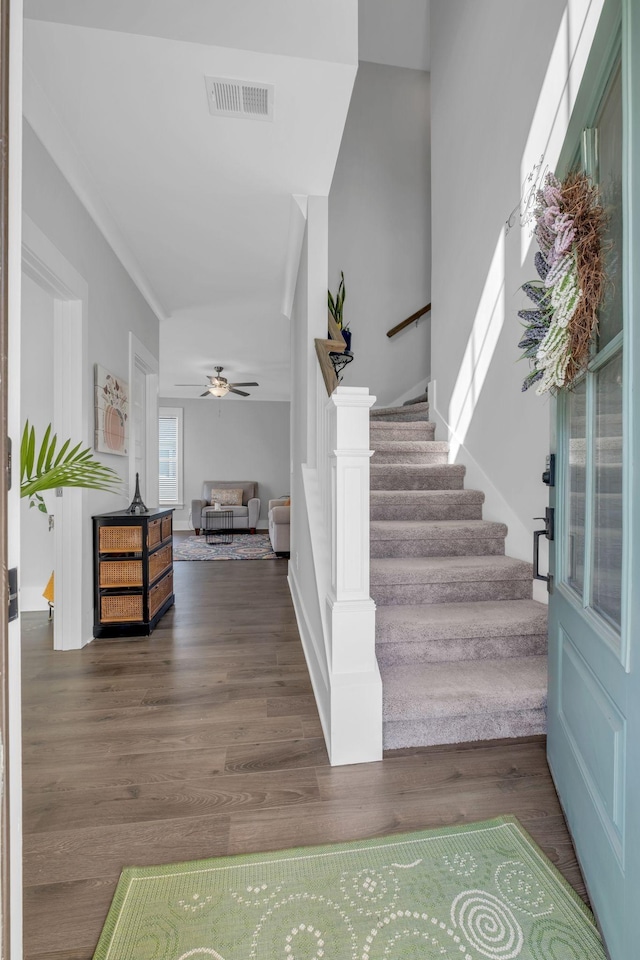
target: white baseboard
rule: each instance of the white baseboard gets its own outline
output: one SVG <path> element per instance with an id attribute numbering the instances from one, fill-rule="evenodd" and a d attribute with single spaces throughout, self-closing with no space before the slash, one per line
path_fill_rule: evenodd
<path id="1" fill-rule="evenodd" d="M 194 529 L 191 524 L 188 520 L 173 520 L 173 529 L 179 531 L 193 531 Z"/>
<path id="2" fill-rule="evenodd" d="M 20 589 L 19 604 L 21 612 L 48 611 L 48 603 L 42 595 L 42 589 L 38 587 L 26 587 L 22 586 Z"/>
<path id="3" fill-rule="evenodd" d="M 320 662 L 317 653 L 317 648 L 323 649 L 325 639 L 321 637 L 314 640 L 313 633 L 292 563 L 288 564 L 288 581 L 298 628 L 319 714 L 327 751 L 331 755 L 330 722 L 330 692 L 328 680 L 327 665 Z"/>

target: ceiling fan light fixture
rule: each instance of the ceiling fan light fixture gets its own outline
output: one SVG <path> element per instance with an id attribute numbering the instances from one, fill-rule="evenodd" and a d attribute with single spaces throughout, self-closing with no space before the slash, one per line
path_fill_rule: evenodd
<path id="1" fill-rule="evenodd" d="M 220 398 L 226 396 L 229 391 L 230 387 L 227 383 L 218 383 L 213 385 L 209 387 L 209 392 L 214 396 Z"/>

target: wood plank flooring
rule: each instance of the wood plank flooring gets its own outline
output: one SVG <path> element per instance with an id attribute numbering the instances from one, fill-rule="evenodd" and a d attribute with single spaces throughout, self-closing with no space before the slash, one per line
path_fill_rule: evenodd
<path id="1" fill-rule="evenodd" d="M 175 564 L 176 604 L 149 639 L 95 642 L 80 652 L 53 653 L 51 631 L 44 615 L 25 615 L 23 651 L 25 960 L 90 960 L 122 867 L 346 840 L 515 814 L 583 897 L 584 887 L 545 760 L 543 739 L 395 752 L 379 763 L 337 768 L 329 766 L 286 582 L 287 561 L 179 562 Z"/>

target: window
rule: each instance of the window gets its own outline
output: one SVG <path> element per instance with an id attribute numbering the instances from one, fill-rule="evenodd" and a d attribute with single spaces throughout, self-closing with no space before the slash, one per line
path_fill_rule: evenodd
<path id="1" fill-rule="evenodd" d="M 183 447 L 182 443 L 183 423 L 183 408 L 164 408 L 160 407 L 159 412 L 159 503 L 163 505 L 182 506 L 183 502 L 182 484 L 183 478 Z"/>

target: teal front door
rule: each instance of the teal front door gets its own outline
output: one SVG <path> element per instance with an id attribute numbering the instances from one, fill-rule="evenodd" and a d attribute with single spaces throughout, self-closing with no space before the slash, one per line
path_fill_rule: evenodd
<path id="1" fill-rule="evenodd" d="M 566 148 L 564 169 L 580 163 L 598 184 L 610 217 L 605 255 L 609 281 L 588 371 L 571 390 L 562 390 L 556 402 L 556 443 L 557 465 L 555 494 L 556 532 L 551 561 L 553 579 L 549 615 L 549 717 L 548 758 L 597 917 L 612 960 L 640 959 L 640 551 L 640 4 L 635 0 L 607 3 L 577 106 L 580 135 L 574 122 Z"/>

